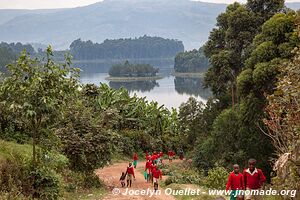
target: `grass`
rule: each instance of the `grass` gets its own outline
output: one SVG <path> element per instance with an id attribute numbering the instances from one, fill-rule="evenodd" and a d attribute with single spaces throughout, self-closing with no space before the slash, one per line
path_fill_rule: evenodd
<path id="1" fill-rule="evenodd" d="M 140 81 L 156 80 L 158 80 L 163 78 L 163 76 L 159 76 L 145 77 L 116 77 L 108 76 L 110 77 L 106 77 L 105 80 L 117 82 L 125 82 Z"/>
<path id="2" fill-rule="evenodd" d="M 96 188 L 92 189 L 83 191 L 71 192 L 65 192 L 64 197 L 61 199 L 68 200 L 96 200 L 103 199 L 103 197 L 107 194 L 107 190 L 104 188 Z"/>
<path id="3" fill-rule="evenodd" d="M 12 156 L 17 154 L 18 155 L 23 155 L 21 156 L 25 159 L 30 159 L 32 155 L 32 146 L 28 144 L 18 144 L 13 142 L 9 142 L 1 140 L 0 141 L 0 161 L 3 160 L 10 158 L 12 158 Z"/>

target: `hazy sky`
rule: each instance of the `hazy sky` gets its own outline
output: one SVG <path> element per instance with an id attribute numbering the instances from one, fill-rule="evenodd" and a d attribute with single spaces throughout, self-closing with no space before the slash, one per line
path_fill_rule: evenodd
<path id="1" fill-rule="evenodd" d="M 102 1 L 100 0 L 0 0 L 0 9 L 14 8 L 17 9 L 30 9 L 51 8 L 58 8 L 75 7 L 87 5 L 97 2 Z M 235 1 L 235 0 L 201 0 L 206 2 L 223 3 L 231 3 Z M 286 2 L 300 2 L 300 0 L 286 0 Z M 247 0 L 237 0 L 237 1 L 241 2 L 245 2 Z"/>

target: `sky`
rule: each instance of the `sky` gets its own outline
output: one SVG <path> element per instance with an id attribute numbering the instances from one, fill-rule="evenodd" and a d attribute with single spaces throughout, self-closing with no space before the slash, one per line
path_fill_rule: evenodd
<path id="1" fill-rule="evenodd" d="M 82 6 L 88 5 L 94 3 L 101 1 L 102 0 L 0 0 L 0 9 L 40 9 L 61 8 L 66 8 Z M 244 2 L 247 0 L 203 0 L 201 1 L 216 3 L 228 3 L 228 4 L 233 2 L 235 1 Z M 300 2 L 300 0 L 286 0 L 286 2 Z"/>

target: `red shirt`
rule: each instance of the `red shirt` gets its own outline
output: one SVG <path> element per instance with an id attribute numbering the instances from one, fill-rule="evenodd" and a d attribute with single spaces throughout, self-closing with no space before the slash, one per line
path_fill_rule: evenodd
<path id="1" fill-rule="evenodd" d="M 155 154 L 153 154 L 151 158 L 152 162 L 153 161 L 157 159 L 157 155 Z"/>
<path id="2" fill-rule="evenodd" d="M 134 160 L 138 160 L 138 158 L 137 154 L 134 154 L 133 159 Z"/>
<path id="3" fill-rule="evenodd" d="M 253 189 L 259 189 L 266 180 L 266 178 L 263 173 L 262 170 L 255 168 L 255 170 L 251 173 L 249 169 L 245 169 L 243 174 L 246 188 Z"/>
<path id="4" fill-rule="evenodd" d="M 169 151 L 168 154 L 168 156 L 174 156 L 174 152 L 173 151 Z"/>
<path id="5" fill-rule="evenodd" d="M 228 181 L 226 186 L 226 190 L 232 189 L 230 190 L 243 190 L 244 188 L 244 180 L 243 175 L 242 173 L 238 173 L 237 175 L 233 172 L 231 172 L 229 176 Z"/>
<path id="6" fill-rule="evenodd" d="M 134 173 L 134 167 L 132 165 L 131 167 L 127 167 L 127 174 L 133 174 L 131 175 L 135 176 Z"/>
<path id="7" fill-rule="evenodd" d="M 150 169 L 152 164 L 152 162 L 151 161 L 147 161 L 146 164 L 145 168 L 148 169 Z"/>
<path id="8" fill-rule="evenodd" d="M 160 157 L 163 157 L 163 152 L 160 152 L 159 156 L 160 154 Z"/>
<path id="9" fill-rule="evenodd" d="M 162 174 L 161 170 L 158 169 L 158 171 L 155 167 L 153 170 L 153 177 L 159 179 L 159 178 L 162 179 Z"/>

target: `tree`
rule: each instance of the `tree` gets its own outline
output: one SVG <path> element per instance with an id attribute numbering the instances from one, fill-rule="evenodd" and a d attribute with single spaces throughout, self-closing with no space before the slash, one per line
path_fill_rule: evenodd
<path id="1" fill-rule="evenodd" d="M 212 31 L 207 42 L 204 47 L 205 55 L 209 58 L 211 66 L 206 74 L 205 79 L 207 86 L 211 87 L 214 94 L 218 97 L 227 93 L 228 89 L 231 89 L 232 105 L 234 105 L 236 97 L 236 77 L 240 72 L 243 69 L 245 57 L 247 56 L 247 49 L 251 43 L 257 31 L 257 27 L 254 13 L 246 9 L 246 7 L 238 3 L 235 3 L 228 6 L 225 13 L 220 14 L 217 19 L 217 28 Z"/>
<path id="2" fill-rule="evenodd" d="M 178 53 L 175 58 L 175 62 L 174 66 L 175 72 L 184 72 L 182 73 L 191 72 L 205 72 L 207 69 L 209 65 L 208 59 L 205 56 L 203 50 L 203 48 L 198 49 L 200 50 L 193 49 L 195 50 L 183 52 Z"/>
<path id="3" fill-rule="evenodd" d="M 4 77 L 0 85 L 0 97 L 1 107 L 7 110 L 7 112 L 14 116 L 14 120 L 16 124 L 20 124 L 32 139 L 33 154 L 33 167 L 37 167 L 37 156 L 36 147 L 37 145 L 42 146 L 51 140 L 47 140 L 54 137 L 53 126 L 58 122 L 62 115 L 62 111 L 68 102 L 68 98 L 74 94 L 78 87 L 78 70 L 70 68 L 70 61 L 66 58 L 66 63 L 61 65 L 54 64 L 51 58 L 52 51 L 49 45 L 47 52 L 47 61 L 44 65 L 37 61 L 39 60 L 32 60 L 25 50 L 21 55 L 16 64 L 12 64 L 8 65 L 8 74 Z"/>
<path id="4" fill-rule="evenodd" d="M 298 191 L 300 190 L 299 181 L 300 183 L 300 170 L 299 166 L 300 160 L 300 94 L 300 74 L 299 70 L 300 60 L 300 52 L 297 48 L 295 57 L 279 66 L 279 74 L 277 77 L 279 81 L 276 84 L 276 88 L 273 94 L 267 95 L 268 103 L 265 109 L 269 116 L 263 120 L 268 129 L 268 131 L 263 130 L 264 133 L 270 137 L 275 148 L 278 158 L 273 169 L 277 172 L 277 177 L 273 179 L 273 183 L 280 189 L 294 189 Z"/>
<path id="5" fill-rule="evenodd" d="M 184 47 L 182 42 L 172 39 L 166 39 L 159 37 L 151 37 L 146 35 L 141 37 L 132 39 L 133 38 L 110 40 L 106 40 L 101 44 L 90 41 L 83 41 L 80 39 L 75 40 L 70 46 L 70 51 L 74 58 L 83 60 L 96 59 L 123 59 L 146 58 L 170 58 L 174 57 L 178 53 L 184 51 Z"/>

